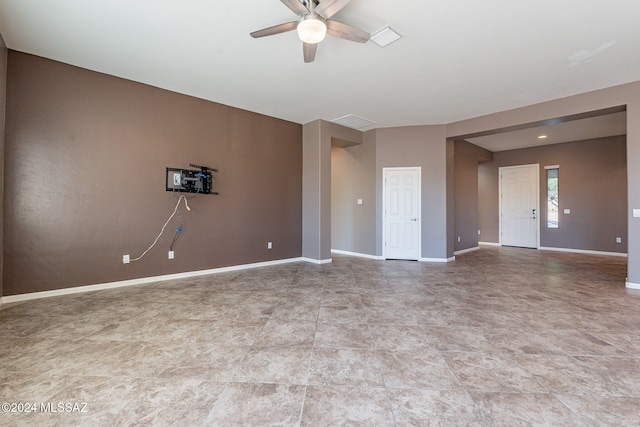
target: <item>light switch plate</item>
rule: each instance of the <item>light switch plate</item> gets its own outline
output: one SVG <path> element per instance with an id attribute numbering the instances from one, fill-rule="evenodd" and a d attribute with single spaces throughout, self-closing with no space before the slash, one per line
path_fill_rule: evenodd
<path id="1" fill-rule="evenodd" d="M 564 214 L 570 214 L 571 212 L 571 210 L 569 209 L 564 209 Z"/>
<path id="2" fill-rule="evenodd" d="M 640 209 L 633 209 L 633 217 L 640 217 Z"/>
<path id="3" fill-rule="evenodd" d="M 363 203 L 363 199 L 357 199 L 357 203 L 358 205 L 362 205 Z"/>

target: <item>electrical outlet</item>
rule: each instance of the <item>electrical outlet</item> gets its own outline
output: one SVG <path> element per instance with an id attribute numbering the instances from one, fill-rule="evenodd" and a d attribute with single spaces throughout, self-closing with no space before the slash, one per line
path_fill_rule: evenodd
<path id="1" fill-rule="evenodd" d="M 180 186 L 181 184 L 181 174 L 179 173 L 174 173 L 173 176 L 173 182 L 174 186 Z"/>
<path id="2" fill-rule="evenodd" d="M 479 236 L 481 234 L 481 230 L 479 230 L 477 232 Z"/>
<path id="3" fill-rule="evenodd" d="M 459 242 L 461 241 L 461 237 L 459 235 L 457 238 L 458 243 Z"/>
<path id="4" fill-rule="evenodd" d="M 126 254 L 127 255 L 123 255 L 122 260 L 123 264 L 126 264 L 130 263 L 130 255 Z"/>
<path id="5" fill-rule="evenodd" d="M 272 249 L 272 242 L 269 241 L 267 244 L 267 248 L 270 249 Z"/>
<path id="6" fill-rule="evenodd" d="M 168 250 L 168 259 L 174 259 L 174 251 L 170 250 L 169 252 Z"/>
<path id="7" fill-rule="evenodd" d="M 616 243 L 621 243 L 622 241 L 621 237 L 616 237 Z"/>

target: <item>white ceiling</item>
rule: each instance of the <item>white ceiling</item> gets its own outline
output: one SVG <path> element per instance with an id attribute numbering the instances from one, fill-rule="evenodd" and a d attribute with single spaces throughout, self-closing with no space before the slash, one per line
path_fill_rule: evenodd
<path id="1" fill-rule="evenodd" d="M 467 141 L 493 152 L 552 144 L 622 135 L 626 135 L 626 111 L 577 120 L 562 122 L 556 124 L 529 128 L 522 130 L 466 139 Z M 544 134 L 545 138 L 539 139 Z"/>
<path id="2" fill-rule="evenodd" d="M 257 39 L 250 38 L 249 32 L 295 19 L 293 13 L 278 0 L 0 0 L 0 32 L 9 48 L 302 124 L 320 118 L 329 121 L 351 113 L 375 122 L 377 127 L 446 123 L 629 82 L 640 80 L 640 30 L 640 0 L 546 0 L 528 1 L 500 0 L 442 0 L 420 1 L 354 0 L 333 18 L 372 33 L 388 23 L 405 37 L 383 49 L 371 42 L 364 45 L 330 37 L 320 44 L 315 62 L 304 64 L 301 43 L 294 32 Z"/>

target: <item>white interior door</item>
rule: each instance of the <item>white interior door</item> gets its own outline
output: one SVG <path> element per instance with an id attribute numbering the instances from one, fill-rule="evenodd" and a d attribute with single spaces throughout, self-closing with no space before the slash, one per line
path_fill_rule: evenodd
<path id="1" fill-rule="evenodd" d="M 420 204 L 420 186 L 421 170 L 418 166 L 414 168 L 383 168 L 383 175 L 384 184 L 383 189 L 383 198 L 384 202 L 383 211 L 384 218 L 383 222 L 384 226 L 383 234 L 384 238 L 383 247 L 383 254 L 386 259 L 418 260 L 420 256 L 420 225 L 421 221 Z"/>
<path id="2" fill-rule="evenodd" d="M 539 164 L 510 167 L 503 167 L 499 169 L 500 175 L 500 241 L 501 245 L 534 248 L 538 248 L 539 200 Z"/>

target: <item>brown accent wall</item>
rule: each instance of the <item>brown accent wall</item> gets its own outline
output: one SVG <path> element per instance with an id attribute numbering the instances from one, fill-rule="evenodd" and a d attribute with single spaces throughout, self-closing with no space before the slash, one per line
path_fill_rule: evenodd
<path id="1" fill-rule="evenodd" d="M 5 111 L 6 91 L 7 59 L 8 51 L 5 42 L 0 34 L 0 296 L 3 295 L 3 247 L 4 211 L 4 170 L 5 136 Z"/>
<path id="2" fill-rule="evenodd" d="M 461 139 L 454 142 L 454 240 L 455 251 L 478 247 L 478 218 L 479 214 L 478 203 L 478 163 L 489 161 L 493 158 L 493 153 Z"/>
<path id="3" fill-rule="evenodd" d="M 302 256 L 302 129 L 300 125 L 9 50 L 7 79 L 6 164 L 4 267 L 4 295 L 10 295 Z M 176 215 L 155 248 L 141 260 L 124 266 L 121 255 L 138 256 L 151 244 L 176 205 L 177 195 L 164 191 L 165 167 L 188 167 L 190 162 L 218 168 L 215 186 L 220 195 L 199 195 L 189 202 L 190 212 L 179 206 L 184 229 L 174 248 L 175 260 L 167 260 L 167 250 L 180 220 Z M 273 241 L 273 249 L 267 250 L 267 241 Z"/>
<path id="4" fill-rule="evenodd" d="M 549 145 L 524 149 L 495 152 L 493 162 L 479 165 L 479 181 L 481 241 L 499 242 L 499 216 L 498 198 L 499 176 L 498 171 L 500 167 L 540 163 L 540 205 L 541 209 L 540 224 L 540 246 L 547 247 L 627 253 L 627 175 L 626 136 L 619 136 L 592 140 Z M 560 225 L 558 229 L 547 229 L 546 224 L 546 176 L 544 166 L 559 165 L 559 197 Z M 616 243 L 616 237 L 622 237 L 622 243 Z M 570 214 L 563 214 L 563 209 L 570 209 Z"/>

